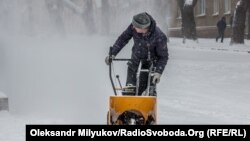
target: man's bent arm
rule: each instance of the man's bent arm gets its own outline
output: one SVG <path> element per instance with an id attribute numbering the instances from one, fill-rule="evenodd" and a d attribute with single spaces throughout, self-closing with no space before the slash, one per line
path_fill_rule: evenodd
<path id="1" fill-rule="evenodd" d="M 133 35 L 133 31 L 132 27 L 133 28 L 131 24 L 130 24 L 128 28 L 120 35 L 113 46 L 112 52 L 113 53 L 111 54 L 116 56 L 121 50 L 129 41 L 132 37 Z"/>

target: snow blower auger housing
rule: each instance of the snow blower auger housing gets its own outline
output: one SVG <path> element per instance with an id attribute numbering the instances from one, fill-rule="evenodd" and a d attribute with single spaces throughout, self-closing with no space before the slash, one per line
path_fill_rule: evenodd
<path id="1" fill-rule="evenodd" d="M 116 88 L 113 80 L 112 73 L 112 61 L 130 61 L 130 59 L 115 59 L 111 57 L 112 48 L 111 46 L 109 55 L 110 57 L 109 74 L 114 93 L 114 96 L 110 96 L 109 101 L 109 109 L 107 117 L 107 124 L 110 125 L 155 125 L 157 120 L 156 121 L 157 101 L 156 96 L 152 94 L 152 86 L 150 86 L 150 82 L 151 77 L 153 74 L 153 65 L 147 70 L 142 70 L 140 64 L 137 73 L 137 79 L 136 86 L 127 86 L 123 88 L 120 82 L 119 77 L 120 76 L 116 75 L 117 78 L 120 86 L 120 88 Z M 139 96 L 138 93 L 139 84 L 140 72 L 148 72 L 149 76 L 147 85 L 148 84 L 147 88 L 142 96 Z M 122 94 L 118 96 L 117 94 L 120 90 Z M 149 56 L 150 58 L 150 53 Z"/>

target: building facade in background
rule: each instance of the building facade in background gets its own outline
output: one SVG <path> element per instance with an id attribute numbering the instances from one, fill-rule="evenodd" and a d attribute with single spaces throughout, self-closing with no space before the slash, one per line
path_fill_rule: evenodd
<path id="1" fill-rule="evenodd" d="M 216 25 L 218 21 L 219 20 L 224 16 L 226 17 L 227 27 L 225 34 L 225 37 L 230 37 L 231 33 L 232 23 L 234 12 L 238 0 L 198 0 L 194 10 L 195 16 L 197 35 L 199 37 L 210 38 L 214 38 L 216 37 L 218 33 Z M 179 8 L 176 0 L 171 0 L 174 5 L 173 7 L 178 7 L 174 9 L 171 9 L 173 14 L 172 16 L 171 14 L 171 22 L 169 23 L 169 27 L 168 32 L 169 30 L 169 36 L 176 37 L 181 37 L 181 19 L 180 10 Z M 246 34 L 250 33 L 250 29 L 248 25 L 246 23 Z M 248 11 L 247 17 L 248 17 L 246 21 L 248 22 L 250 19 L 249 17 L 250 15 Z"/>

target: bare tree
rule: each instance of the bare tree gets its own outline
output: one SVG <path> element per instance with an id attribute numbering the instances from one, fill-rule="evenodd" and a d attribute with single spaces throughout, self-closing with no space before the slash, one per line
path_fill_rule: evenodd
<path id="1" fill-rule="evenodd" d="M 247 20 L 248 24 L 248 28 L 247 39 L 250 39 L 250 8 L 248 8 L 248 22 Z M 250 5 L 249 4 L 249 6 L 250 6 Z"/>
<path id="2" fill-rule="evenodd" d="M 231 44 L 244 44 L 245 25 L 246 21 L 246 15 L 248 14 L 246 14 L 250 4 L 250 1 L 248 0 L 239 0 L 236 6 L 235 12 L 234 14 L 233 25 L 233 29 L 232 33 L 233 32 L 231 40 Z"/>
<path id="3" fill-rule="evenodd" d="M 101 9 L 102 13 L 100 14 L 102 14 L 101 18 L 103 26 L 101 27 L 105 27 L 101 29 L 103 30 L 101 30 L 103 34 L 109 34 L 110 32 L 110 15 L 112 14 L 111 9 L 111 7 L 108 0 L 102 0 L 102 5 Z"/>
<path id="4" fill-rule="evenodd" d="M 51 19 L 56 26 L 56 28 L 60 31 L 64 31 L 64 25 L 62 13 L 63 9 L 64 8 L 66 7 L 72 10 L 74 13 L 79 15 L 83 20 L 88 31 L 88 33 L 94 33 L 96 30 L 95 21 L 94 23 L 94 18 L 93 1 L 91 0 L 85 0 L 84 3 L 84 7 L 81 7 L 76 4 L 70 0 L 45 0 L 48 10 L 50 13 Z"/>
<path id="5" fill-rule="evenodd" d="M 92 33 L 96 32 L 96 26 L 94 20 L 94 16 L 93 1 L 91 0 L 84 0 L 84 7 L 81 7 L 76 4 L 70 0 L 62 0 L 62 4 L 63 2 L 64 4 L 64 6 L 69 8 L 70 9 L 75 13 L 81 16 L 85 24 L 86 28 L 88 31 L 88 33 Z M 61 0 L 59 0 L 60 1 L 61 3 Z"/>
<path id="6" fill-rule="evenodd" d="M 180 9 L 182 21 L 182 32 L 184 40 L 186 38 L 190 39 L 197 40 L 196 29 L 196 25 L 194 15 L 194 8 L 197 3 L 197 0 L 177 0 Z M 185 43 L 185 40 L 184 41 Z"/>
<path id="7" fill-rule="evenodd" d="M 168 11 L 169 13 L 168 9 L 168 5 L 170 2 L 171 1 L 163 0 L 156 0 L 155 2 L 154 0 L 153 7 L 154 15 L 155 15 L 158 21 L 157 21 L 158 23 L 161 27 L 163 31 L 163 32 L 167 33 L 168 29 L 168 23 L 167 19 L 169 14 Z"/>
<path id="8" fill-rule="evenodd" d="M 60 0 L 45 0 L 45 4 L 47 5 L 47 8 L 50 14 L 49 14 L 53 25 L 58 33 L 64 33 L 65 31 L 65 29 L 63 19 L 62 13 L 63 9 L 63 6 Z"/>
<path id="9" fill-rule="evenodd" d="M 94 16 L 93 1 L 91 0 L 86 0 L 86 7 L 85 7 L 86 9 L 84 13 L 82 13 L 82 17 L 84 20 L 86 24 L 87 28 L 89 32 L 90 33 L 94 33 L 96 32 L 96 28 L 94 20 Z"/>

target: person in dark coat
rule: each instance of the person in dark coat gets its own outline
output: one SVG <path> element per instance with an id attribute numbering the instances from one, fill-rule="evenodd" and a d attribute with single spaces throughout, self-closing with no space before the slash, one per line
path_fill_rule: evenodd
<path id="1" fill-rule="evenodd" d="M 225 17 L 222 17 L 221 20 L 220 19 L 217 23 L 218 34 L 219 34 L 216 38 L 216 43 L 220 37 L 221 38 L 221 42 L 223 43 L 224 37 L 224 33 L 227 26 L 226 19 Z"/>
<path id="2" fill-rule="evenodd" d="M 134 42 L 132 49 L 131 61 L 128 62 L 127 77 L 126 85 L 136 86 L 136 75 L 140 62 L 142 62 L 142 69 L 149 69 L 150 65 L 149 61 L 147 61 L 148 57 L 148 50 L 150 53 L 150 58 L 153 62 L 153 66 L 155 67 L 155 73 L 150 84 L 154 85 L 160 82 L 160 78 L 162 74 L 167 63 L 169 54 L 168 55 L 167 39 L 166 35 L 156 26 L 156 23 L 152 16 L 145 12 L 136 15 L 133 17 L 132 22 L 122 34 L 121 34 L 113 45 L 112 54 L 113 59 L 122 49 L 129 41 L 132 37 Z M 142 72 L 140 76 L 139 89 L 139 96 L 143 93 L 147 87 L 148 72 Z M 108 66 L 111 63 L 108 55 L 105 60 Z M 156 95 L 156 90 L 155 93 Z"/>

